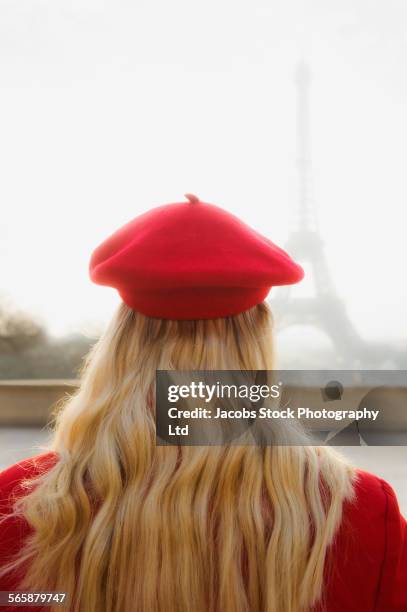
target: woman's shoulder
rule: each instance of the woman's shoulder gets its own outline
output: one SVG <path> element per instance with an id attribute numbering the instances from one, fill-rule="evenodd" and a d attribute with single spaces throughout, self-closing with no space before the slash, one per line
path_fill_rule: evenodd
<path id="1" fill-rule="evenodd" d="M 23 491 L 22 486 L 23 480 L 34 478 L 51 469 L 56 463 L 59 457 L 55 451 L 46 451 L 46 452 L 24 459 L 8 467 L 0 472 L 0 501 L 4 510 L 4 504 L 10 501 L 11 494 L 16 495 L 19 491 Z"/>
<path id="2" fill-rule="evenodd" d="M 372 552 L 373 549 L 382 552 L 387 543 L 388 538 L 394 536 L 398 533 L 400 537 L 407 537 L 407 522 L 401 513 L 396 493 L 390 484 L 378 476 L 362 470 L 356 470 L 353 485 L 353 495 L 345 501 L 343 508 L 343 515 L 341 525 L 337 535 L 337 539 L 341 537 L 346 538 L 350 541 L 357 541 L 358 545 Z"/>
<path id="3" fill-rule="evenodd" d="M 59 457 L 54 451 L 49 451 L 27 458 L 12 465 L 0 472 L 0 569 L 20 550 L 22 544 L 30 532 L 30 526 L 22 516 L 14 513 L 14 506 L 17 499 L 24 496 L 27 492 L 24 482 L 41 475 L 55 465 Z M 18 580 L 14 573 L 0 576 L 0 590 L 6 591 L 15 590 Z"/>
<path id="4" fill-rule="evenodd" d="M 396 494 L 390 484 L 383 479 L 373 474 L 363 470 L 356 470 L 354 485 L 356 497 L 356 501 L 367 501 L 371 500 L 376 502 L 381 506 L 385 507 L 390 498 L 391 501 L 397 500 Z"/>
<path id="5" fill-rule="evenodd" d="M 407 590 L 404 585 L 407 584 L 407 523 L 400 511 L 397 497 L 391 485 L 381 478 L 359 469 L 355 475 L 353 496 L 344 503 L 342 520 L 331 550 L 331 587 L 328 594 L 329 610 L 354 609 L 348 607 L 357 603 L 359 609 L 391 612 L 396 611 L 407 611 Z"/>
<path id="6" fill-rule="evenodd" d="M 357 470 L 354 482 L 354 496 L 344 504 L 344 527 L 358 527 L 359 538 L 365 533 L 367 537 L 376 536 L 372 539 L 376 541 L 381 532 L 384 539 L 394 536 L 398 532 L 401 537 L 406 537 L 407 531 L 407 522 L 400 510 L 397 496 L 391 485 L 383 479 L 366 471 Z"/>

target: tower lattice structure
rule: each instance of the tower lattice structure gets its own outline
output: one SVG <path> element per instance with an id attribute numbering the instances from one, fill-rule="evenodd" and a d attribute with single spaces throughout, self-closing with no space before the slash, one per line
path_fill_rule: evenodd
<path id="1" fill-rule="evenodd" d="M 337 294 L 328 265 L 323 242 L 319 231 L 313 194 L 310 140 L 310 124 L 309 93 L 311 81 L 310 68 L 303 60 L 297 64 L 296 75 L 297 107 L 297 155 L 298 199 L 294 225 L 284 248 L 300 263 L 304 264 L 314 281 L 313 295 L 309 297 L 294 297 L 295 288 L 289 286 L 279 289 L 276 297 L 272 303 L 277 315 L 278 326 L 280 329 L 293 325 L 305 325 L 322 329 L 331 340 L 338 357 L 338 363 L 343 363 L 345 367 L 358 367 L 365 363 L 368 352 L 368 348 L 359 335 L 348 314 L 344 303 Z M 375 362 L 374 355 L 370 354 L 368 362 Z M 380 360 L 384 358 L 381 350 Z"/>

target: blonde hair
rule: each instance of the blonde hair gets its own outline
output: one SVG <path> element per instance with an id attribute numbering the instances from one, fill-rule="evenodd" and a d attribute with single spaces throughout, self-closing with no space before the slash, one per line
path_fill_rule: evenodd
<path id="1" fill-rule="evenodd" d="M 102 610 L 106 612 L 295 612 L 308 609 L 322 597 L 328 548 L 341 520 L 343 500 L 352 495 L 353 469 L 329 448 L 298 446 L 159 447 L 155 445 L 154 384 L 156 369 L 271 369 L 273 364 L 272 345 L 272 316 L 265 302 L 237 316 L 211 320 L 181 321 L 150 319 L 122 305 L 108 328 L 87 357 L 79 389 L 57 415 L 52 447 L 60 456 L 55 466 L 35 482 L 36 486 L 16 502 L 15 512 L 22 514 L 34 530 L 13 566 L 27 562 L 28 569 L 20 589 L 66 591 L 72 596 L 71 610 L 78 612 Z"/>

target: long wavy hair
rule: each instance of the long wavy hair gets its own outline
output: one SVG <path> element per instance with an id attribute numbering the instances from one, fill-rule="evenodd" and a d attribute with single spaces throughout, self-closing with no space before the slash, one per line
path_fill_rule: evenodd
<path id="1" fill-rule="evenodd" d="M 322 598 L 328 548 L 341 522 L 343 501 L 352 496 L 354 471 L 341 457 L 328 448 L 305 446 L 249 446 L 201 447 L 155 446 L 154 384 L 156 369 L 273 369 L 272 316 L 265 302 L 237 316 L 211 320 L 183 321 L 151 319 L 121 305 L 106 332 L 93 347 L 84 364 L 80 386 L 57 413 L 51 449 L 60 456 L 54 467 L 32 482 L 29 491 L 15 503 L 14 513 L 21 514 L 33 530 L 18 558 L 2 571 L 22 565 L 28 568 L 20 588 L 38 591 L 66 591 L 71 594 L 71 611 L 80 612 L 291 612 L 309 609 Z"/>

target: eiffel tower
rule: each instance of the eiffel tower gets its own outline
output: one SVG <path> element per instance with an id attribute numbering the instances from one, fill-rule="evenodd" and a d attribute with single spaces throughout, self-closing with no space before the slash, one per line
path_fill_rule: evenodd
<path id="1" fill-rule="evenodd" d="M 285 248 L 301 264 L 306 264 L 306 276 L 311 271 L 314 282 L 314 295 L 310 297 L 293 297 L 292 292 L 296 290 L 289 286 L 281 288 L 272 303 L 277 316 L 278 329 L 298 324 L 316 327 L 323 331 L 331 340 L 338 359 L 338 365 L 348 368 L 366 367 L 367 346 L 360 337 L 347 313 L 345 305 L 336 293 L 325 255 L 324 245 L 319 233 L 312 192 L 312 170 L 310 148 L 309 109 L 309 91 L 311 79 L 310 69 L 304 61 L 299 61 L 296 71 L 297 106 L 297 165 L 299 192 L 297 211 L 294 228 L 288 238 Z"/>

